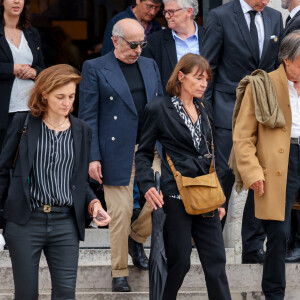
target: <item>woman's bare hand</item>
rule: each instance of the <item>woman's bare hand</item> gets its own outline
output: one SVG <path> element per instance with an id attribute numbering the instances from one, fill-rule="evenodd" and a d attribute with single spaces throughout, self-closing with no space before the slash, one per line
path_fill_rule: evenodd
<path id="1" fill-rule="evenodd" d="M 159 195 L 158 193 L 156 189 L 156 188 L 153 187 L 149 189 L 144 196 L 147 201 L 151 206 L 153 209 L 157 210 L 157 206 L 161 208 L 162 207 L 164 203 L 163 200 L 163 196 L 161 191 Z"/>

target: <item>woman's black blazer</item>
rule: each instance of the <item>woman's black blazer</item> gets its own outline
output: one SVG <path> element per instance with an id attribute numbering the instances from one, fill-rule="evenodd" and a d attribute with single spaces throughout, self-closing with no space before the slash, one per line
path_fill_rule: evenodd
<path id="1" fill-rule="evenodd" d="M 12 166 L 15 155 L 20 139 L 20 134 L 27 113 L 17 113 L 8 130 L 7 136 L 5 140 L 0 158 L 0 196 L 1 206 L 4 207 L 4 217 L 8 220 L 18 224 L 26 224 L 30 217 L 31 212 L 30 205 L 30 192 L 28 180 L 31 171 L 39 137 L 41 131 L 42 123 L 41 118 L 37 118 L 30 115 L 28 124 L 28 128 L 21 141 L 19 154 L 10 185 L 9 182 L 9 170 Z M 88 204 L 96 197 L 90 188 L 87 182 L 91 139 L 92 135 L 91 129 L 87 124 L 71 115 L 70 117 L 75 156 L 72 179 L 71 178 L 70 187 L 74 203 L 75 215 L 80 239 L 84 240 L 85 218 Z"/>
<path id="2" fill-rule="evenodd" d="M 6 130 L 7 126 L 9 106 L 10 97 L 13 84 L 15 77 L 13 73 L 14 64 L 11 50 L 5 36 L 3 22 L 0 22 L 0 91 L 1 95 L 0 108 L 0 130 Z M 36 69 L 37 75 L 44 67 L 44 61 L 41 49 L 40 37 L 37 29 L 32 27 L 23 30 L 24 35 L 26 39 L 31 50 L 33 56 L 33 60 L 32 67 Z"/>
<path id="3" fill-rule="evenodd" d="M 204 175 L 203 166 L 201 162 L 202 157 L 199 154 L 194 145 L 190 131 L 178 113 L 171 100 L 170 96 L 156 98 L 145 106 L 143 120 L 143 126 L 138 150 L 135 159 L 136 177 L 139 183 L 142 192 L 146 193 L 151 187 L 155 187 L 153 172 L 151 168 L 153 159 L 153 151 L 156 140 L 162 144 L 163 152 L 161 175 L 161 189 L 164 196 L 179 194 L 176 183 L 165 157 L 166 152 L 171 158 L 176 168 L 183 176 L 194 177 Z M 207 116 L 212 127 L 212 110 L 210 104 L 205 102 L 203 107 L 200 100 L 196 99 L 200 108 L 202 117 L 202 122 L 206 124 L 203 128 L 210 131 L 209 125 Z"/>

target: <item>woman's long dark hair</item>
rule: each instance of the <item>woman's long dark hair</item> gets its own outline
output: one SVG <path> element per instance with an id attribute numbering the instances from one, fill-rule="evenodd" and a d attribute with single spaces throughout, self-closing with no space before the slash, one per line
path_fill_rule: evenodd
<path id="1" fill-rule="evenodd" d="M 24 7 L 20 16 L 16 27 L 21 30 L 29 28 L 31 24 L 31 19 L 30 4 L 30 0 L 24 0 Z M 3 4 L 4 0 L 0 0 L 0 23 L 3 22 L 5 26 L 4 13 L 4 8 Z"/>

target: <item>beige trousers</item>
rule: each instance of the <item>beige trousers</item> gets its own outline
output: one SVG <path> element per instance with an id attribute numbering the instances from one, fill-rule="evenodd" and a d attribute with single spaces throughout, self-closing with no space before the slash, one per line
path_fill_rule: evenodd
<path id="1" fill-rule="evenodd" d="M 109 225 L 110 242 L 111 252 L 112 277 L 126 277 L 129 275 L 128 264 L 128 238 L 129 234 L 137 243 L 144 243 L 151 234 L 152 228 L 152 222 L 151 217 L 152 209 L 150 205 L 146 202 L 139 216 L 131 226 L 131 218 L 133 211 L 133 188 L 135 173 L 135 160 L 133 161 L 132 171 L 129 186 L 114 186 L 104 185 L 104 194 L 108 213 L 112 219 Z M 156 149 L 152 167 L 154 171 L 161 171 L 161 160 Z M 136 152 L 138 146 L 136 144 L 135 151 Z"/>

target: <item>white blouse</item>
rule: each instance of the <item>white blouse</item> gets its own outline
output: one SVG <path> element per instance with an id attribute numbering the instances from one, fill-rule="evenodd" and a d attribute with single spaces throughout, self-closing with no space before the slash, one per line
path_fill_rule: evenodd
<path id="1" fill-rule="evenodd" d="M 20 111 L 29 111 L 28 104 L 29 95 L 30 91 L 34 84 L 34 81 L 30 79 L 25 79 L 25 80 L 15 77 L 11 93 L 9 107 L 9 113 Z M 22 32 L 20 45 L 17 47 L 7 39 L 10 48 L 12 53 L 14 64 L 27 64 L 31 66 L 33 61 L 33 56 L 23 32 Z"/>

